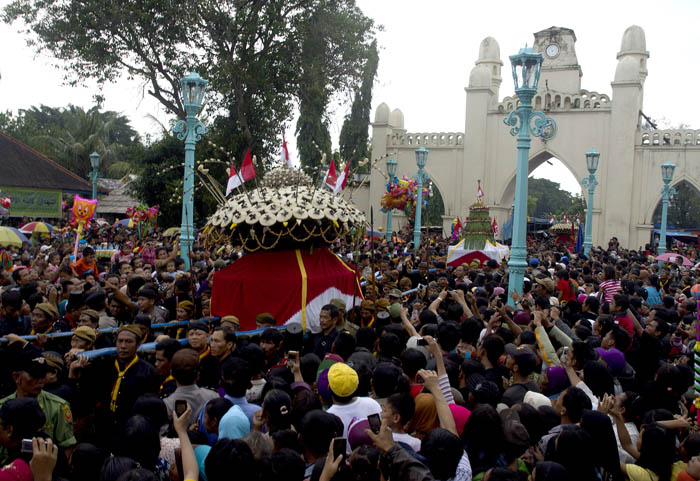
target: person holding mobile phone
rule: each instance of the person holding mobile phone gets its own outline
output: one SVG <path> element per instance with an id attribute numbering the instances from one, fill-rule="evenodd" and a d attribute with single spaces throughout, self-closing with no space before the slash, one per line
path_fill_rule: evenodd
<path id="1" fill-rule="evenodd" d="M 187 348 L 178 350 L 172 357 L 171 372 L 176 382 L 176 390 L 169 396 L 163 399 L 169 414 L 173 416 L 177 413 L 177 407 L 186 408 L 188 404 L 191 408 L 191 412 L 189 421 L 190 425 L 196 423 L 202 408 L 209 400 L 220 398 L 217 392 L 207 389 L 198 387 L 195 383 L 197 379 L 199 364 L 199 355 L 192 349 Z"/>

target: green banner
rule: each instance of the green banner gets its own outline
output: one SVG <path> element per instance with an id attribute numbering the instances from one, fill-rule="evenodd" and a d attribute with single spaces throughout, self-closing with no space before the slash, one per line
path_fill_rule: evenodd
<path id="1" fill-rule="evenodd" d="M 2 196 L 10 197 L 11 201 L 9 212 L 9 217 L 61 217 L 62 211 L 61 207 L 62 199 L 61 190 L 35 189 L 26 189 L 1 187 Z"/>

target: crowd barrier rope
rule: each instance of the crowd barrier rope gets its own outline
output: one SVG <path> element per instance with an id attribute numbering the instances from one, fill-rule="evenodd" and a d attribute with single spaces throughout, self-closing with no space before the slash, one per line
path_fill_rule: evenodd
<path id="1" fill-rule="evenodd" d="M 115 355 L 117 351 L 115 347 L 105 348 L 87 351 L 81 354 L 89 359 L 95 359 Z M 151 326 L 151 331 L 161 329 L 177 327 L 187 327 L 191 321 L 174 321 L 172 322 L 153 324 Z M 72 337 L 74 331 L 66 331 L 46 334 L 47 338 L 52 339 Z M 155 352 L 156 342 L 150 342 L 139 346 L 138 352 L 145 353 Z M 251 336 L 262 333 L 266 328 L 235 332 L 237 336 Z M 95 331 L 102 333 L 114 333 L 118 331 L 118 328 L 109 328 L 99 329 Z M 26 335 L 19 338 L 29 342 L 35 341 L 38 337 L 37 335 Z M 213 321 L 220 321 L 219 317 L 200 318 L 197 320 L 209 323 Z M 402 292 L 402 296 L 406 296 L 418 291 L 419 287 Z M 287 330 L 285 324 L 280 326 L 272 326 L 281 331 Z M 0 344 L 8 343 L 9 339 L 5 337 L 0 337 Z M 187 339 L 177 339 L 182 344 L 187 344 Z"/>

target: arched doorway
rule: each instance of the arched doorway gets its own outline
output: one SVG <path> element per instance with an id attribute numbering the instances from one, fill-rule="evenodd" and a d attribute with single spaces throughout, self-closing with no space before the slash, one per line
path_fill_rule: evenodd
<path id="1" fill-rule="evenodd" d="M 562 160 L 549 151 L 545 150 L 532 157 L 529 163 L 528 188 L 528 215 L 536 217 L 562 216 L 566 214 L 570 217 L 578 215 L 583 216 L 586 206 L 579 181 L 570 167 Z M 503 189 L 500 206 L 513 206 L 515 191 L 515 173 Z"/>
<path id="2" fill-rule="evenodd" d="M 685 180 L 682 180 L 674 185 L 677 192 L 669 202 L 667 214 L 667 225 L 668 229 L 687 231 L 693 231 L 700 230 L 700 191 L 690 183 Z M 655 228 L 659 228 L 661 220 L 662 203 L 659 199 L 652 217 L 652 223 Z"/>

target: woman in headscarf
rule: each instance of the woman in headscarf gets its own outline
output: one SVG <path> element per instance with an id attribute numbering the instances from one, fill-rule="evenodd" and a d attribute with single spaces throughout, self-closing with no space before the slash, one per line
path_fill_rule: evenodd
<path id="1" fill-rule="evenodd" d="M 421 393 L 415 398 L 416 406 L 415 413 L 409 424 L 409 428 L 406 432 L 413 432 L 413 436 L 422 440 L 431 430 L 439 427 L 439 420 L 435 400 L 432 394 L 426 393 Z"/>

